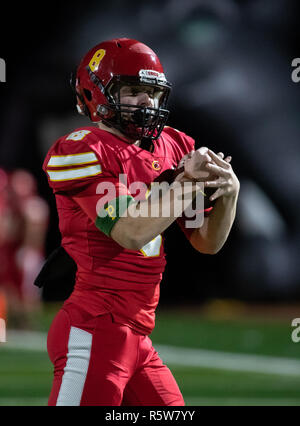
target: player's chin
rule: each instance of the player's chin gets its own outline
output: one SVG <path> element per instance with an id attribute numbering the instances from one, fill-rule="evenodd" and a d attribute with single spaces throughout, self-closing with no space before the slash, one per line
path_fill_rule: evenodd
<path id="1" fill-rule="evenodd" d="M 140 126 L 135 123 L 132 121 L 127 121 L 126 126 L 126 131 L 127 137 L 134 141 L 139 140 L 144 137 L 147 137 L 149 130 L 148 126 Z"/>
<path id="2" fill-rule="evenodd" d="M 134 123 L 129 123 L 124 127 L 124 131 L 123 132 L 129 142 L 133 144 L 134 143 L 138 140 L 140 140 L 143 136 L 143 129 L 144 128 L 135 126 Z"/>

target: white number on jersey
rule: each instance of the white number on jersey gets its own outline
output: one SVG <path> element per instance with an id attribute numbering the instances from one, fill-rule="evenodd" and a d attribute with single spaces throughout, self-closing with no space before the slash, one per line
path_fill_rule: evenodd
<path id="1" fill-rule="evenodd" d="M 156 237 L 151 241 L 145 245 L 144 245 L 140 251 L 143 253 L 145 257 L 152 257 L 159 256 L 160 252 L 160 249 L 162 241 L 162 237 L 163 236 L 159 235 Z"/>
<path id="2" fill-rule="evenodd" d="M 79 130 L 81 131 L 74 132 L 69 135 L 68 136 L 66 139 L 67 140 L 79 141 L 83 139 L 87 134 L 91 133 L 90 131 L 86 130 Z"/>

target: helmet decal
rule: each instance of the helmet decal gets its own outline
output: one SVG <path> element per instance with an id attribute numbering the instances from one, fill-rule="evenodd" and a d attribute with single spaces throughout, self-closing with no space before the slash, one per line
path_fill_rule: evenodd
<path id="1" fill-rule="evenodd" d="M 106 51 L 104 49 L 100 49 L 96 51 L 91 60 L 89 63 L 89 67 L 92 72 L 98 71 L 99 65 L 101 61 L 105 55 Z"/>
<path id="2" fill-rule="evenodd" d="M 143 82 L 151 84 L 163 84 L 167 83 L 166 77 L 165 77 L 164 73 L 160 73 L 154 70 L 140 70 L 139 73 L 140 78 L 141 82 Z"/>

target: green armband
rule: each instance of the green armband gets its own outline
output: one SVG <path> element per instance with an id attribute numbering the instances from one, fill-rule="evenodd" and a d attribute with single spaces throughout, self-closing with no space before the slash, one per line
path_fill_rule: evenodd
<path id="1" fill-rule="evenodd" d="M 117 222 L 122 215 L 127 209 L 129 205 L 135 199 L 131 196 L 127 195 L 122 195 L 105 204 L 103 208 L 99 212 L 95 222 L 96 227 L 109 237 L 110 233 L 113 227 Z"/>

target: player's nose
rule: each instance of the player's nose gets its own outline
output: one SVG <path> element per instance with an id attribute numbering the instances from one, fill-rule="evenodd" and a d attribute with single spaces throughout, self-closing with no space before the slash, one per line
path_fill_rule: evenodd
<path id="1" fill-rule="evenodd" d="M 140 106 L 151 107 L 153 106 L 153 101 L 149 94 L 145 92 L 140 92 L 142 93 L 139 93 L 138 101 L 138 105 Z"/>

